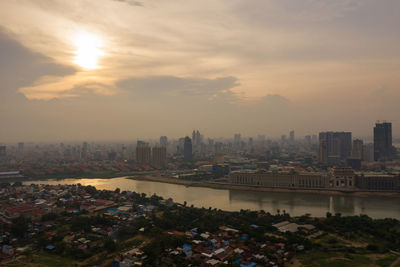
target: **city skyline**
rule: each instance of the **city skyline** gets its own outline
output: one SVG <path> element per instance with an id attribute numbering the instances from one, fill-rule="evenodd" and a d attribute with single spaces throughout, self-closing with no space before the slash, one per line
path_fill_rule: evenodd
<path id="1" fill-rule="evenodd" d="M 384 119 L 393 123 L 393 136 L 399 136 L 400 122 L 396 117 L 399 112 L 400 84 L 398 67 L 400 38 L 397 33 L 400 23 L 397 11 L 400 6 L 399 1 L 355 0 L 340 0 L 332 2 L 312 1 L 254 1 L 250 7 L 243 1 L 188 1 L 162 2 L 100 0 L 96 1 L 14 1 L 6 0 L 0 2 L 0 104 L 1 142 L 80 140 L 129 140 L 132 136 L 157 138 L 160 131 L 169 136 L 179 136 L 188 129 L 200 129 L 209 136 L 230 136 L 234 131 L 248 137 L 263 134 L 276 137 L 295 129 L 297 137 L 328 130 L 353 132 L 354 136 L 372 136 L 371 126 L 375 121 Z"/>

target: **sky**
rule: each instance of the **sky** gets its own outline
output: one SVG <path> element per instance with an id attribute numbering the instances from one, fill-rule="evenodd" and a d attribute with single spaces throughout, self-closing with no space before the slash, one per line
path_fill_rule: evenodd
<path id="1" fill-rule="evenodd" d="M 134 140 L 138 138 L 177 137 L 188 135 L 196 128 L 209 137 L 231 137 L 235 132 L 247 136 L 265 135 L 273 138 L 294 129 L 297 137 L 329 130 L 353 132 L 353 136 L 372 136 L 373 125 L 378 119 L 393 122 L 393 136 L 400 135 L 400 15 L 400 0 L 337 0 L 333 1 L 311 0 L 201 0 L 95 0 L 1 0 L 0 8 L 0 142 L 37 141 Z"/>

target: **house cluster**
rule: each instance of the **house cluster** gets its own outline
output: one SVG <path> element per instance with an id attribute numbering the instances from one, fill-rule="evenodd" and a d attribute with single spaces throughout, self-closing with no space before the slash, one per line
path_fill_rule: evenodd
<path id="1" fill-rule="evenodd" d="M 218 231 L 212 233 L 208 232 L 199 233 L 197 228 L 184 232 L 169 232 L 170 235 L 184 235 L 191 241 L 182 246 L 167 250 L 168 257 L 185 257 L 188 262 L 194 261 L 201 262 L 202 266 L 213 266 L 237 264 L 242 267 L 269 266 L 281 266 L 291 258 L 292 258 L 296 250 L 301 250 L 305 248 L 296 244 L 288 246 L 283 243 L 270 241 L 263 243 L 258 242 L 237 230 L 226 226 L 221 226 Z M 255 225 L 251 226 L 255 228 L 259 226 Z"/>
<path id="2" fill-rule="evenodd" d="M 137 218 L 142 217 L 149 219 L 151 211 L 157 207 L 149 202 L 141 204 L 133 205 L 133 192 L 129 192 L 99 191 L 105 198 L 93 198 L 86 187 L 75 185 L 19 185 L 4 186 L 0 190 L 0 223 L 5 226 L 0 233 L 0 257 L 5 258 L 16 256 L 25 249 L 37 250 L 44 249 L 48 251 L 57 251 L 61 239 L 68 248 L 78 249 L 82 251 L 95 250 L 103 247 L 105 238 L 115 238 L 121 230 L 132 225 Z M 27 218 L 25 232 L 20 235 L 14 233 L 10 230 L 15 220 L 22 217 Z M 105 221 L 90 221 L 90 225 L 79 225 L 80 221 L 73 221 L 82 217 L 84 222 L 100 214 Z M 44 237 L 45 243 L 39 245 L 34 241 L 27 247 L 23 247 L 27 240 L 36 240 L 40 236 Z M 157 201 L 157 205 L 164 205 L 168 206 L 173 203 L 172 199 Z M 64 229 L 63 225 L 71 225 Z M 127 263 L 130 257 L 125 257 Z"/>

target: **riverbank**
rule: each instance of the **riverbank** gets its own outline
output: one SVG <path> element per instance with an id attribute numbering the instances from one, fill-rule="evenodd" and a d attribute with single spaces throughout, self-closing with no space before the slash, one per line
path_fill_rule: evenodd
<path id="1" fill-rule="evenodd" d="M 202 187 L 215 189 L 228 190 L 256 191 L 261 192 L 282 192 L 289 193 L 287 192 L 300 193 L 322 194 L 337 195 L 348 195 L 360 197 L 378 196 L 389 197 L 400 197 L 400 192 L 388 192 L 366 191 L 338 191 L 326 189 L 296 189 L 278 188 L 274 188 L 255 186 L 238 185 L 234 184 L 214 182 L 202 181 L 192 181 L 180 179 L 157 176 L 147 175 L 142 176 L 130 176 L 126 179 L 130 179 L 142 181 L 148 181 L 181 185 L 189 187 Z"/>

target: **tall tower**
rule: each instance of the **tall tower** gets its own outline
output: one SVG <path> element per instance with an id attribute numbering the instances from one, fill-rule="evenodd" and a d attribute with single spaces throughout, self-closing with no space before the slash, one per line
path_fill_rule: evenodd
<path id="1" fill-rule="evenodd" d="M 356 159 L 360 159 L 360 161 L 363 157 L 363 141 L 359 139 L 355 139 L 354 141 L 353 139 L 352 156 L 352 157 Z"/>
<path id="2" fill-rule="evenodd" d="M 187 135 L 184 140 L 184 160 L 187 161 L 191 161 L 193 157 L 192 150 L 192 141 Z"/>
<path id="3" fill-rule="evenodd" d="M 152 163 L 155 164 L 159 165 L 163 167 L 165 167 L 166 163 L 166 147 L 153 147 L 152 150 Z"/>
<path id="4" fill-rule="evenodd" d="M 327 153 L 328 161 L 335 162 L 338 160 L 345 160 L 351 156 L 352 148 L 352 132 L 320 132 L 319 136 L 320 144 L 321 146 L 321 140 L 325 140 L 327 148 Z"/>
<path id="5" fill-rule="evenodd" d="M 320 139 L 319 142 L 319 147 L 318 160 L 321 164 L 326 165 L 328 164 L 328 149 L 327 140 L 325 139 Z"/>
<path id="6" fill-rule="evenodd" d="M 392 159 L 392 124 L 387 122 L 385 122 L 381 123 L 377 122 L 374 128 L 374 160 L 377 161 L 387 161 Z"/>
<path id="7" fill-rule="evenodd" d="M 290 141 L 293 142 L 294 142 L 295 138 L 295 133 L 293 129 L 292 132 L 291 130 L 289 135 L 290 137 Z"/>
<path id="8" fill-rule="evenodd" d="M 136 161 L 140 164 L 149 164 L 151 160 L 151 150 L 148 143 L 141 141 L 137 141 L 136 152 Z"/>
<path id="9" fill-rule="evenodd" d="M 168 143 L 168 139 L 167 136 L 161 136 L 160 139 L 160 146 L 165 147 L 167 147 Z"/>

